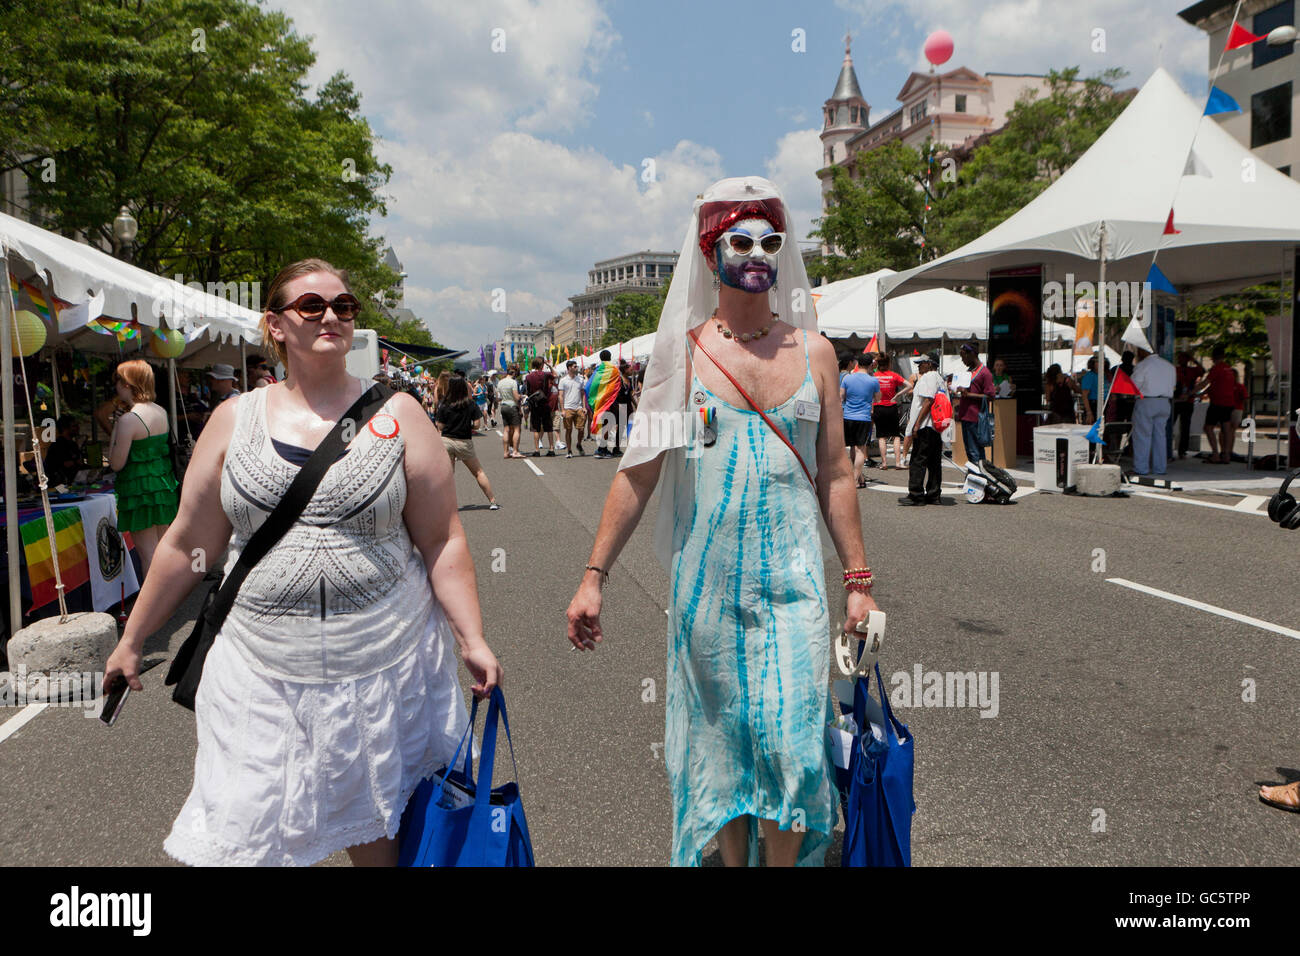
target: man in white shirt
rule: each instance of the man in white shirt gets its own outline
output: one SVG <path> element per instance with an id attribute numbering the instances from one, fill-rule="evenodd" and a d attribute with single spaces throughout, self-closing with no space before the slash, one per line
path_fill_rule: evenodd
<path id="1" fill-rule="evenodd" d="M 568 449 L 565 458 L 572 458 L 575 447 L 579 456 L 585 456 L 582 440 L 585 423 L 586 392 L 582 377 L 578 373 L 577 361 L 571 360 L 567 362 L 567 375 L 560 380 L 559 387 L 561 392 L 564 435 L 564 442 Z M 577 440 L 575 446 L 572 436 L 576 428 Z"/>
<path id="2" fill-rule="evenodd" d="M 1135 367 L 1130 379 L 1143 395 L 1134 403 L 1132 440 L 1134 457 L 1134 470 L 1140 475 L 1165 475 L 1167 466 L 1168 440 L 1167 432 L 1172 400 L 1177 384 L 1177 373 L 1174 365 L 1163 358 L 1139 348 L 1138 353 L 1142 357 Z"/>
<path id="3" fill-rule="evenodd" d="M 912 391 L 911 411 L 907 434 L 913 439 L 909 469 L 909 495 L 898 499 L 901 506 L 952 503 L 941 498 L 942 439 L 933 426 L 930 410 L 936 395 L 946 390 L 938 373 L 938 357 L 933 353 L 913 358 L 919 374 L 916 384 Z"/>

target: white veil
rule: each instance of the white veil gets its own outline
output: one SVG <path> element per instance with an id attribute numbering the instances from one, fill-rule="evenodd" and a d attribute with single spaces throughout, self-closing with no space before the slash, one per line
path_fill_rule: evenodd
<path id="1" fill-rule="evenodd" d="M 656 552 L 664 568 L 671 570 L 673 522 L 684 496 L 678 494 L 677 477 L 682 470 L 686 445 L 689 440 L 687 332 L 708 320 L 717 306 L 718 294 L 713 285 L 713 272 L 699 245 L 700 208 L 707 203 L 774 200 L 784 201 L 774 184 L 758 176 L 722 179 L 697 198 L 681 244 L 681 254 L 666 298 L 627 448 L 619 469 L 649 462 L 665 451 L 659 482 L 660 499 L 655 538 Z M 786 214 L 787 241 L 777 255 L 777 286 L 768 293 L 772 309 L 782 321 L 817 334 L 817 321 L 807 275 L 787 209 Z M 683 427 L 662 427 L 675 416 Z"/>

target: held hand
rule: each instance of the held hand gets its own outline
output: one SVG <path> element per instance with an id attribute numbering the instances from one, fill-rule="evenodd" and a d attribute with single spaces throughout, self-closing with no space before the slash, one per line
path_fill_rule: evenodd
<path id="1" fill-rule="evenodd" d="M 487 700 L 493 689 L 502 685 L 503 677 L 503 669 L 486 643 L 481 643 L 461 652 L 462 659 L 475 681 L 471 688 L 476 697 Z"/>
<path id="2" fill-rule="evenodd" d="M 598 584 L 584 581 L 573 598 L 566 612 L 568 623 L 567 636 L 577 650 L 595 650 L 595 645 L 604 640 L 599 618 L 602 605 L 602 597 Z"/>
<path id="3" fill-rule="evenodd" d="M 125 677 L 132 691 L 143 691 L 143 685 L 139 678 L 140 666 L 142 656 L 140 651 L 120 640 L 106 662 L 103 684 L 105 693 L 119 675 Z"/>
<path id="4" fill-rule="evenodd" d="M 865 621 L 871 611 L 880 609 L 870 594 L 857 591 L 850 591 L 847 596 L 846 619 L 842 629 L 843 633 L 854 634 L 857 624 Z"/>

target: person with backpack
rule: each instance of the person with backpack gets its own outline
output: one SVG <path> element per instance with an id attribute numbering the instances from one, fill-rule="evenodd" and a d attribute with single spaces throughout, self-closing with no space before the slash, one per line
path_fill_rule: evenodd
<path id="1" fill-rule="evenodd" d="M 952 421 L 952 405 L 938 372 L 939 360 L 935 353 L 914 357 L 918 376 L 913 392 L 913 397 L 907 434 L 913 440 L 909 468 L 909 495 L 899 498 L 899 504 L 905 506 L 917 506 L 929 504 L 941 504 L 942 432 Z"/>

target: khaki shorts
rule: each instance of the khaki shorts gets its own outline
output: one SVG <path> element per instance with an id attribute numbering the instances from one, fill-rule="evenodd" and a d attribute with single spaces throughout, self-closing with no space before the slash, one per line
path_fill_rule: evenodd
<path id="1" fill-rule="evenodd" d="M 585 411 L 582 409 L 566 409 L 563 413 L 563 422 L 566 427 L 571 426 L 581 429 L 585 422 Z"/>
<path id="2" fill-rule="evenodd" d="M 457 439 L 443 436 L 442 440 L 450 458 L 454 461 L 458 460 L 467 463 L 477 463 L 477 458 L 472 440 L 468 439 Z"/>

